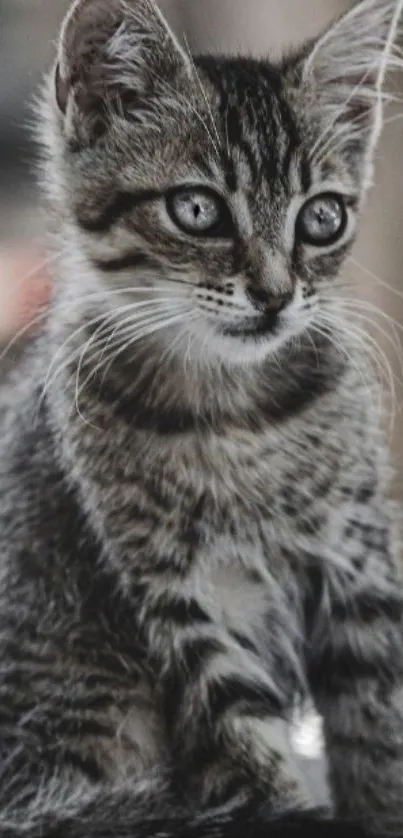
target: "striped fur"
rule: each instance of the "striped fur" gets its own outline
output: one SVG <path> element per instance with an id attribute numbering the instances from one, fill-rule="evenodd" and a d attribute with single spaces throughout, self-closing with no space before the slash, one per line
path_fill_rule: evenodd
<path id="1" fill-rule="evenodd" d="M 42 126 L 51 227 L 58 255 L 57 282 L 44 333 L 15 376 L 0 445 L 0 649 L 0 835 L 4 838 L 125 838 L 233 838 L 237 836 L 320 835 L 403 834 L 403 593 L 395 559 L 394 510 L 387 501 L 388 461 L 363 357 L 344 314 L 340 270 L 352 243 L 369 182 L 373 150 L 380 126 L 385 68 L 399 64 L 393 49 L 402 2 L 365 0 L 324 35 L 275 65 L 246 58 L 191 58 L 174 38 L 152 0 L 77 0 L 63 25 L 56 67 L 47 85 Z M 311 811 L 284 732 L 296 703 L 311 694 L 323 716 L 336 821 Z M 165 196 L 185 182 L 218 192 L 226 206 L 226 234 L 192 237 L 176 227 Z M 338 240 L 321 247 L 304 244 L 297 234 L 301 208 L 310 197 L 329 192 L 344 196 L 345 224 Z"/>

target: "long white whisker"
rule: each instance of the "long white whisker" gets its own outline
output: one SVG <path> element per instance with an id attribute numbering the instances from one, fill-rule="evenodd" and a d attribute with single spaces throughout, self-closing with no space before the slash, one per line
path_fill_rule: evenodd
<path id="1" fill-rule="evenodd" d="M 190 48 L 187 38 L 186 33 L 183 33 L 183 38 L 196 79 L 206 105 L 207 111 L 210 116 L 211 120 L 212 127 L 216 137 L 219 148 L 221 144 L 221 138 L 218 131 L 211 105 L 209 101 L 203 84 L 201 80 L 200 75 L 198 71 L 192 54 Z"/>
<path id="2" fill-rule="evenodd" d="M 4 347 L 0 354 L 0 363 L 4 360 L 7 355 L 20 340 L 45 318 L 48 310 L 48 305 L 43 305 L 37 315 L 30 319 L 27 324 L 17 331 Z M 27 273 L 17 279 L 17 282 L 10 291 L 10 296 L 15 293 L 15 286 L 19 287 L 26 282 L 37 275 L 43 268 L 47 267 L 57 261 L 59 254 L 48 257 L 38 263 Z"/>
<path id="3" fill-rule="evenodd" d="M 134 317 L 136 323 L 139 318 L 137 312 L 146 308 L 146 311 L 141 311 L 140 314 L 157 313 L 161 308 L 164 312 L 168 308 L 176 307 L 179 305 L 183 305 L 182 301 L 161 297 L 151 301 L 145 301 L 144 303 L 128 304 L 127 306 L 119 308 L 118 312 L 112 312 L 105 322 L 112 320 L 116 321 L 114 330 L 111 335 L 106 344 L 106 349 L 109 342 L 113 339 L 116 332 L 121 331 L 125 323 L 132 323 Z M 122 316 L 127 313 L 131 313 L 127 320 L 122 320 Z"/>
<path id="4" fill-rule="evenodd" d="M 351 342 L 353 337 L 350 331 L 345 346 L 342 340 L 344 329 L 339 322 L 325 320 L 322 316 L 318 322 L 310 328 L 315 332 L 331 341 L 337 351 L 346 358 L 349 363 L 356 369 L 367 391 L 369 403 L 373 403 L 373 396 L 371 388 L 373 385 L 373 377 L 369 374 L 369 370 L 359 364 L 357 358 L 351 354 Z M 373 406 L 377 413 L 379 413 L 380 405 L 380 398 L 378 394 L 378 404 Z M 336 339 L 336 334 L 341 338 L 338 342 Z M 366 346 L 365 348 L 365 355 L 369 354 Z M 362 340 L 358 344 L 362 346 Z M 358 339 L 354 337 L 354 342 Z"/>
<path id="5" fill-rule="evenodd" d="M 387 126 L 401 120 L 403 117 L 403 112 L 399 112 L 399 113 L 393 115 L 384 120 L 384 126 Z"/>
<path id="6" fill-rule="evenodd" d="M 220 157 L 220 151 L 213 136 L 210 131 L 207 124 L 201 115 L 195 107 L 183 94 L 173 88 L 170 84 L 154 71 L 150 70 L 151 73 L 163 87 L 175 96 L 177 107 L 180 99 L 184 102 L 186 108 L 182 108 L 182 112 L 186 117 L 187 113 L 187 109 L 189 109 L 197 119 L 204 129 L 217 156 Z"/>
<path id="7" fill-rule="evenodd" d="M 145 286 L 136 288 L 126 287 L 110 290 L 104 290 L 97 292 L 89 293 L 80 298 L 80 303 L 84 305 L 93 302 L 101 301 L 111 296 L 120 296 L 123 294 L 135 294 L 147 292 L 157 293 L 162 291 L 166 292 L 177 293 L 175 289 L 165 288 L 161 286 L 160 288 L 152 288 Z M 34 327 L 44 321 L 48 318 L 51 305 L 45 304 L 36 316 L 30 319 L 28 323 L 14 334 L 4 347 L 0 353 L 0 364 L 24 336 L 32 331 Z M 75 308 L 75 301 L 68 301 L 63 304 L 56 302 L 57 312 L 67 314 Z M 167 280 L 174 282 L 181 282 L 177 280 Z"/>
<path id="8" fill-rule="evenodd" d="M 366 266 L 360 263 L 354 258 L 350 256 L 348 261 L 349 261 L 364 273 L 370 278 L 377 282 L 380 286 L 386 289 L 400 298 L 403 299 L 403 292 L 399 290 L 388 284 L 388 283 L 373 272 Z"/>
<path id="9" fill-rule="evenodd" d="M 103 363 L 108 365 L 105 370 L 101 383 L 105 378 L 111 365 L 129 348 L 140 340 L 148 337 L 163 329 L 180 322 L 183 318 L 185 312 L 181 312 L 167 319 L 161 321 L 160 319 L 154 324 L 148 325 L 137 331 L 129 331 L 129 338 L 125 341 L 123 346 L 116 352 L 114 350 L 110 352 L 108 356 L 104 357 Z"/>
<path id="10" fill-rule="evenodd" d="M 163 314 L 168 313 L 172 313 L 185 310 L 184 303 L 179 301 L 175 303 L 164 304 L 160 307 L 154 307 L 147 312 L 143 313 L 143 316 L 140 318 L 134 314 L 118 323 L 115 327 L 115 329 L 106 342 L 100 358 L 99 366 L 102 365 L 103 358 L 109 347 L 116 337 L 120 338 L 124 335 L 133 331 L 133 327 L 139 325 L 143 325 L 147 322 L 147 318 L 159 317 Z"/>
<path id="11" fill-rule="evenodd" d="M 56 262 L 59 258 L 59 254 L 54 254 L 49 256 L 37 263 L 25 274 L 18 278 L 16 283 L 18 287 L 23 284 L 27 281 L 35 277 L 40 271 Z M 15 284 L 13 284 L 13 291 L 15 288 Z M 14 293 L 11 290 L 10 293 Z"/>
<path id="12" fill-rule="evenodd" d="M 342 147 L 346 140 L 358 139 L 362 136 L 363 132 L 357 125 L 354 125 L 355 119 L 353 119 L 348 124 L 339 126 L 336 132 L 330 134 L 328 138 L 318 150 L 316 154 L 311 158 L 311 162 L 320 165 L 324 160 L 337 152 Z M 356 118 L 357 122 L 363 118 L 361 116 Z"/>
<path id="13" fill-rule="evenodd" d="M 31 332 L 35 326 L 41 323 L 46 317 L 47 311 L 42 310 L 40 313 L 33 318 L 23 327 L 9 340 L 0 353 L 0 364 L 4 361 L 7 356 L 23 337 Z"/>
<path id="14" fill-rule="evenodd" d="M 354 301 L 346 300 L 341 300 L 342 310 L 348 315 L 354 314 L 358 317 L 360 321 L 367 323 L 385 337 L 387 341 L 392 347 L 398 358 L 402 363 L 402 358 L 401 354 L 403 350 L 403 346 L 397 333 L 395 321 L 375 306 L 369 305 L 355 305 Z M 383 317 L 390 326 L 392 330 L 392 335 L 382 327 L 378 320 L 379 316 Z M 370 313 L 373 317 L 369 317 Z"/>
<path id="15" fill-rule="evenodd" d="M 145 325 L 152 322 L 168 309 L 167 311 L 176 310 L 179 304 L 175 304 L 169 300 L 159 302 L 157 306 L 154 302 L 151 307 L 150 304 L 132 304 L 119 310 L 120 316 L 123 312 L 131 311 L 131 317 L 124 319 L 120 324 L 116 325 L 111 335 L 108 339 L 102 353 L 100 363 L 101 364 L 109 342 L 113 339 L 117 331 L 124 332 L 124 326 L 129 323 L 137 325 L 140 324 Z M 105 328 L 106 320 L 88 340 L 85 344 L 81 353 L 76 373 L 76 400 L 77 412 L 80 413 L 78 404 L 79 396 L 79 385 L 82 366 L 86 355 L 97 337 L 97 333 Z M 138 317 L 137 310 L 145 307 L 148 311 L 142 312 L 142 316 Z M 114 312 L 109 319 L 116 320 L 116 313 Z M 134 307 L 136 308 L 136 313 L 132 312 Z M 165 303 L 168 302 L 168 307 Z"/>
<path id="16" fill-rule="evenodd" d="M 309 157 L 310 160 L 314 160 L 319 145 L 322 143 L 333 128 L 340 116 L 344 115 L 346 111 L 346 108 L 353 98 L 363 86 L 372 72 L 373 68 L 369 68 L 360 83 L 350 90 L 349 94 L 343 103 L 341 107 L 336 110 L 330 123 L 327 125 L 325 130 L 313 147 Z"/>
<path id="17" fill-rule="evenodd" d="M 59 348 L 53 357 L 48 369 L 42 390 L 41 396 L 38 403 L 39 410 L 47 393 L 49 388 L 54 380 L 54 376 L 53 371 L 60 357 L 64 355 L 65 350 L 69 343 L 73 341 L 83 332 L 102 321 L 102 325 L 104 329 L 110 321 L 114 321 L 118 314 L 118 310 L 110 312 L 106 317 L 104 313 L 100 313 L 94 318 L 87 320 L 78 327 L 70 334 Z M 154 301 L 143 302 L 130 304 L 133 309 L 136 306 L 143 308 L 146 306 L 151 308 L 155 304 Z M 77 353 L 80 349 L 75 347 L 71 355 L 64 363 L 64 368 L 73 361 Z"/>
<path id="18" fill-rule="evenodd" d="M 387 387 L 391 398 L 391 426 L 392 428 L 397 405 L 396 396 L 395 377 L 389 361 L 387 357 L 378 344 L 366 329 L 362 329 L 350 321 L 346 324 L 341 318 L 336 318 L 328 312 L 322 312 L 321 317 L 321 322 L 326 323 L 332 329 L 336 328 L 340 334 L 345 334 L 347 346 L 353 339 L 360 345 L 363 351 L 372 361 L 379 373 L 381 373 L 381 381 L 386 376 Z"/>
<path id="19" fill-rule="evenodd" d="M 337 301 L 337 306 L 341 313 L 345 312 L 347 316 L 353 315 L 360 320 L 368 323 L 373 332 L 375 328 L 385 338 L 392 348 L 403 372 L 403 344 L 399 333 L 403 336 L 403 325 L 396 320 L 380 308 L 367 300 L 358 300 L 357 297 L 346 297 L 338 296 Z M 388 332 L 382 326 L 383 322 L 387 325 Z M 340 291 L 343 286 L 339 286 Z"/>
<path id="20" fill-rule="evenodd" d="M 403 331 L 403 325 L 382 309 L 369 300 L 360 298 L 353 296 L 344 297 L 340 295 L 337 298 L 337 308 L 341 307 L 345 310 L 351 310 L 359 317 L 365 314 L 372 314 L 374 318 L 373 322 L 378 328 L 380 324 L 378 318 L 384 320 L 395 332 L 395 337 L 398 330 Z M 398 342 L 400 343 L 398 336 L 397 338 Z"/>
<path id="21" fill-rule="evenodd" d="M 191 331 L 189 325 L 193 320 L 197 319 L 197 312 L 191 312 L 187 317 L 185 329 L 180 330 L 176 338 L 168 345 L 166 350 L 161 356 L 160 362 L 161 366 L 163 365 L 166 360 L 170 360 L 174 353 L 176 346 L 181 343 L 184 339 L 186 332 L 188 335 L 188 340 L 191 339 Z M 185 372 L 186 375 L 186 366 L 184 366 Z"/>

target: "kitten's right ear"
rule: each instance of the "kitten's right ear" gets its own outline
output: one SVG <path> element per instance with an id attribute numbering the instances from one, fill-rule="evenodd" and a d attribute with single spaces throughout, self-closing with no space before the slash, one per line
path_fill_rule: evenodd
<path id="1" fill-rule="evenodd" d="M 67 138 L 81 147 L 90 144 L 108 130 L 114 115 L 136 117 L 136 112 L 144 121 L 148 111 L 155 110 L 155 98 L 157 89 L 164 85 L 174 87 L 179 76 L 190 71 L 190 62 L 153 0 L 75 0 L 64 22 L 61 33 L 55 76 L 55 96 L 58 109 L 63 118 Z"/>
<path id="2" fill-rule="evenodd" d="M 384 88 L 387 71 L 395 69 L 402 70 L 403 64 L 400 52 L 396 46 L 403 14 L 403 0 L 359 0 L 320 37 L 305 48 L 303 57 L 299 59 L 300 80 L 312 94 L 311 105 L 323 120 L 327 120 L 329 128 L 323 138 L 329 139 L 332 134 L 364 153 L 372 153 L 379 137 L 382 126 L 384 101 L 388 99 Z"/>

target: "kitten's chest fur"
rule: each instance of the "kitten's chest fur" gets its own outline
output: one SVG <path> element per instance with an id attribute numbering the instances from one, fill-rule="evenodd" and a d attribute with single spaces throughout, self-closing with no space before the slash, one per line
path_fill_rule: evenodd
<path id="1" fill-rule="evenodd" d="M 194 574 L 202 579 L 217 578 L 216 591 L 225 590 L 229 577 L 275 579 L 281 587 L 318 538 L 330 538 L 329 521 L 335 517 L 335 510 L 343 505 L 343 473 L 348 468 L 350 446 L 342 442 L 343 427 L 328 440 L 318 422 L 318 416 L 307 415 L 298 426 L 271 428 L 258 432 L 234 429 L 228 434 L 198 433 L 151 440 L 114 423 L 113 436 L 95 435 L 82 429 L 78 438 L 72 437 L 72 459 L 83 489 L 83 499 L 108 551 L 123 572 L 152 574 L 155 567 L 170 569 L 181 578 Z"/>
<path id="2" fill-rule="evenodd" d="M 326 530 L 330 505 L 328 496 L 333 489 L 338 469 L 331 460 L 316 459 L 312 456 L 313 438 L 300 433 L 298 445 L 283 431 L 268 430 L 259 434 L 248 432 L 233 433 L 230 438 L 213 435 L 169 441 L 147 464 L 147 451 L 136 441 L 143 457 L 128 456 L 124 444 L 115 449 L 115 479 L 106 481 L 98 474 L 99 492 L 93 502 L 97 509 L 102 509 L 102 535 L 125 586 L 144 578 L 157 597 L 169 587 L 176 596 L 195 598 L 225 631 L 242 635 L 246 643 L 254 644 L 258 652 L 275 669 L 274 656 L 282 656 L 282 626 L 287 647 L 293 635 L 296 641 L 302 634 L 302 624 L 305 553 L 312 555 L 319 530 Z M 275 642 L 273 626 L 281 627 Z M 91 462 L 96 461 L 96 451 L 91 447 Z"/>
<path id="3" fill-rule="evenodd" d="M 259 435 L 242 435 L 227 441 L 214 440 L 204 453 L 205 481 L 205 503 L 199 528 L 201 536 L 195 550 L 195 561 L 190 575 L 209 603 L 214 603 L 217 615 L 230 630 L 242 634 L 257 644 L 264 658 L 270 657 L 273 627 L 287 621 L 289 636 L 301 634 L 303 576 L 305 572 L 303 546 L 308 550 L 313 534 L 314 520 L 311 533 L 302 534 L 300 529 L 306 529 L 308 523 L 299 519 L 298 512 L 305 500 L 305 514 L 312 519 L 319 516 L 320 499 L 315 494 L 315 480 L 320 480 L 320 475 L 306 474 L 306 486 L 301 487 L 305 459 L 294 456 L 294 460 L 280 447 L 277 435 L 270 433 Z M 327 511 L 322 508 L 321 527 L 325 526 Z M 276 641 L 280 652 L 281 640 L 279 636 Z"/>

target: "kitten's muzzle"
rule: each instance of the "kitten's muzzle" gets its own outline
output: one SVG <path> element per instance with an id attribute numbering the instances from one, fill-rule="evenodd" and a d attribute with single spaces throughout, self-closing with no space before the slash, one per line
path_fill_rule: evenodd
<path id="1" fill-rule="evenodd" d="M 263 289 L 250 286 L 247 289 L 247 295 L 256 310 L 256 314 L 250 315 L 234 324 L 226 325 L 224 329 L 224 334 L 232 336 L 245 338 L 262 336 L 275 332 L 278 325 L 279 314 L 285 309 L 292 300 L 294 295 L 290 292 L 277 296 L 272 295 Z"/>

